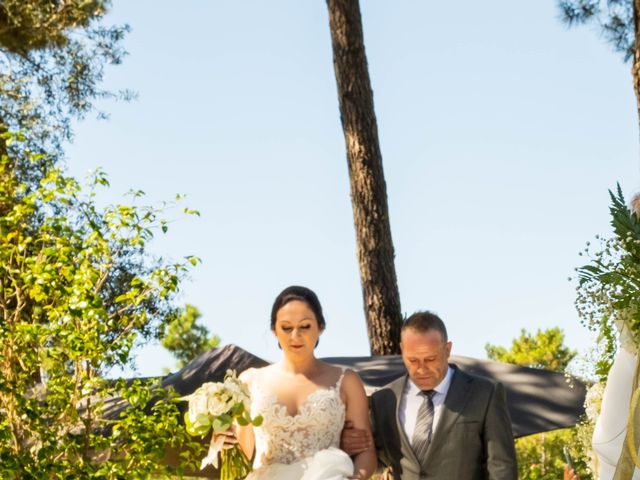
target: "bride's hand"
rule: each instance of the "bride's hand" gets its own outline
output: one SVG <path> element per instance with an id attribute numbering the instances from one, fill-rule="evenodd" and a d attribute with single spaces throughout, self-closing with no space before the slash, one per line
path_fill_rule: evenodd
<path id="1" fill-rule="evenodd" d="M 224 437 L 224 442 L 222 448 L 225 449 L 229 449 L 236 445 L 238 441 L 235 431 L 234 426 L 231 426 L 227 431 L 213 434 L 214 438 L 216 439 L 220 437 Z"/>

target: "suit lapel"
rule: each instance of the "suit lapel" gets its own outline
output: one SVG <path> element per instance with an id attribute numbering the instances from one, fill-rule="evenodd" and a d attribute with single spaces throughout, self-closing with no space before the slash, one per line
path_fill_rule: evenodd
<path id="1" fill-rule="evenodd" d="M 458 417 L 465 407 L 469 399 L 469 395 L 472 385 L 472 379 L 468 376 L 459 370 L 456 366 L 452 365 L 454 372 L 448 392 L 443 405 L 441 415 L 439 420 L 430 446 L 427 455 L 429 459 L 431 452 L 436 451 L 441 443 L 445 442 L 449 431 L 455 423 Z"/>
<path id="2" fill-rule="evenodd" d="M 395 411 L 396 426 L 400 436 L 402 447 L 403 455 L 411 459 L 411 461 L 419 465 L 418 460 L 416 456 L 402 424 L 400 420 L 400 409 L 402 401 L 402 395 L 405 389 L 408 378 L 408 374 L 392 383 L 391 388 L 396 396 L 396 413 Z"/>

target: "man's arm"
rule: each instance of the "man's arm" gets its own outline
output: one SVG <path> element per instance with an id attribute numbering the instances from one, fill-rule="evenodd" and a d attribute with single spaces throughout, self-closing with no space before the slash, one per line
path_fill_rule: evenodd
<path id="1" fill-rule="evenodd" d="M 484 436 L 484 448 L 487 460 L 487 471 L 489 480 L 517 480 L 517 468 L 514 441 L 509 413 L 507 408 L 505 391 L 502 385 L 498 383 L 494 388 L 493 394 L 488 407 L 485 421 Z"/>

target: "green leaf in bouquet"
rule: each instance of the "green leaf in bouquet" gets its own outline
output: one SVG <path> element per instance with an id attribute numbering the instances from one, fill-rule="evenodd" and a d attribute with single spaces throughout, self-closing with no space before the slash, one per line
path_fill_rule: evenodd
<path id="1" fill-rule="evenodd" d="M 259 415 L 258 416 L 254 418 L 251 422 L 253 426 L 258 427 L 263 423 L 263 417 Z"/>
<path id="2" fill-rule="evenodd" d="M 193 425 L 190 420 L 188 412 L 185 412 L 184 415 L 184 420 L 187 432 L 191 435 L 194 435 L 193 430 Z"/>
<path id="3" fill-rule="evenodd" d="M 237 421 L 240 426 L 245 426 L 249 425 L 250 422 L 249 421 L 246 417 L 242 416 L 238 416 L 240 417 L 237 417 Z"/>
<path id="4" fill-rule="evenodd" d="M 205 413 L 200 413 L 196 415 L 196 418 L 194 422 L 193 422 L 195 426 L 207 426 L 207 427 L 211 425 L 211 421 L 209 415 Z"/>
<path id="5" fill-rule="evenodd" d="M 245 409 L 244 406 L 243 402 L 239 402 L 234 405 L 231 412 L 232 417 L 237 417 L 241 416 Z"/>
<path id="6" fill-rule="evenodd" d="M 212 427 L 215 433 L 223 432 L 229 429 L 231 425 L 232 421 L 232 417 L 227 414 L 223 414 L 219 416 L 214 418 L 212 423 Z"/>
<path id="7" fill-rule="evenodd" d="M 203 436 L 207 434 L 211 426 L 206 415 L 206 423 L 201 422 L 199 417 L 194 424 L 190 419 L 187 411 L 184 415 L 184 419 L 187 433 L 193 436 Z"/>

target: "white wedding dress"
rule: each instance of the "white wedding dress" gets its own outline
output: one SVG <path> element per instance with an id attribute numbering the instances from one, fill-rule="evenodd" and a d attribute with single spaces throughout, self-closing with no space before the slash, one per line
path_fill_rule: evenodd
<path id="1" fill-rule="evenodd" d="M 291 416 L 273 393 L 266 391 L 260 385 L 259 379 L 253 382 L 251 390 L 252 401 L 251 408 L 251 416 L 263 415 L 263 422 L 260 427 L 254 427 L 256 452 L 253 471 L 245 480 L 343 480 L 353 474 L 354 466 L 349 456 L 338 448 L 345 417 L 345 406 L 340 395 L 340 387 L 344 373 L 344 369 L 335 386 L 330 388 L 319 388 L 308 396 L 295 416 Z"/>

